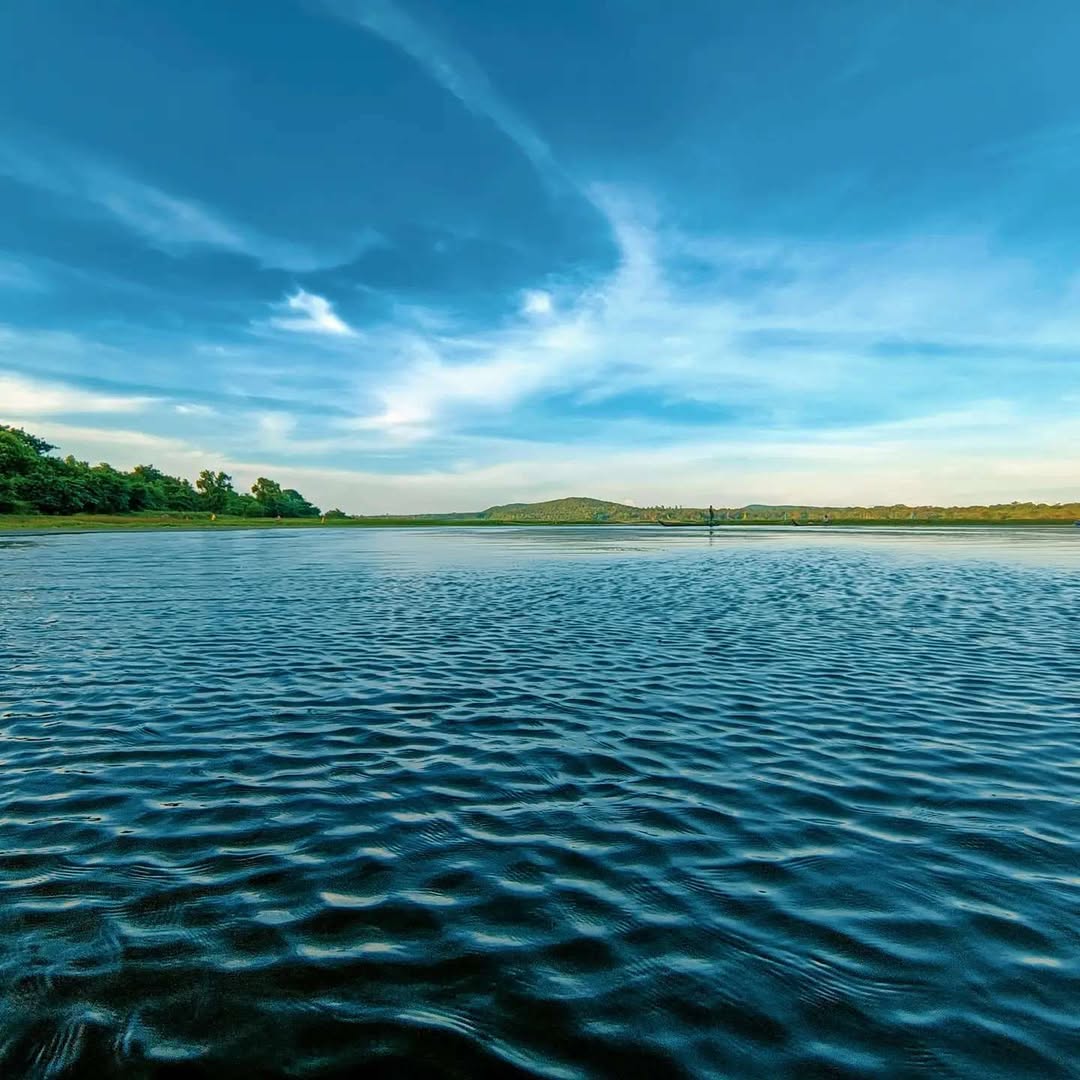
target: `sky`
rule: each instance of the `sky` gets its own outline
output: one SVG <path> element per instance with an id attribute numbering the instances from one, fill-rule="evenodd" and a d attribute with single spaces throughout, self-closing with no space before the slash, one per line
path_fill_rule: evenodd
<path id="1" fill-rule="evenodd" d="M 82 460 L 151 465 L 182 475 L 223 467 L 242 489 L 267 474 L 323 505 L 357 513 L 471 510 L 505 502 L 583 495 L 649 505 L 936 503 L 1080 500 L 1080 10 L 1069 0 L 919 2 L 664 0 L 155 0 L 6 0 L 0 7 L 0 420 L 40 434 Z"/>

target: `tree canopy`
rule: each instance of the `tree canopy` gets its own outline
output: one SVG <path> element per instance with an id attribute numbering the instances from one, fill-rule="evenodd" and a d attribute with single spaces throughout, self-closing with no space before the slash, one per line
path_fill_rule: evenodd
<path id="1" fill-rule="evenodd" d="M 73 514 L 77 513 L 116 514 L 144 511 L 200 511 L 249 517 L 316 517 L 321 511 L 293 489 L 283 489 L 275 482 L 261 476 L 252 487 L 251 494 L 237 493 L 230 475 L 204 468 L 193 485 L 189 480 L 171 476 L 150 465 L 139 465 L 125 473 L 104 462 L 94 466 L 70 456 L 60 458 L 52 453 L 56 448 L 44 440 L 21 429 L 0 424 L 0 513 Z"/>

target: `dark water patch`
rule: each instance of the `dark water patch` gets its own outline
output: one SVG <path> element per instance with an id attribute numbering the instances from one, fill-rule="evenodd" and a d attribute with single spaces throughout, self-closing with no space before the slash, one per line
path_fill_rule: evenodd
<path id="1" fill-rule="evenodd" d="M 0 552 L 0 1074 L 6 1076 L 626 1077 L 1073 1077 L 1080 1057 L 1080 626 L 1080 535 L 1063 532 L 609 531 L 538 530 L 47 536 Z"/>

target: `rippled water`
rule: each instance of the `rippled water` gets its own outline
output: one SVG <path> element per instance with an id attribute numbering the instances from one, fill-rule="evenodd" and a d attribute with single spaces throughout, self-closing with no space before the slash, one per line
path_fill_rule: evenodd
<path id="1" fill-rule="evenodd" d="M 1076 1077 L 1080 1049 L 1080 530 L 954 531 L 511 529 L 82 535 L 0 538 L 0 1066 L 3 1076 L 1039 1077 Z"/>

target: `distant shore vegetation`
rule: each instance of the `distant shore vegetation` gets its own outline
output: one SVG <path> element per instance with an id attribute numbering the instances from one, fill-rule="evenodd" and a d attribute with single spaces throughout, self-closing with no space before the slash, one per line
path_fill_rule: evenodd
<path id="1" fill-rule="evenodd" d="M 94 527 L 211 527 L 215 525 L 328 524 L 364 526 L 638 524 L 698 525 L 775 524 L 818 525 L 903 524 L 1069 524 L 1080 519 L 1080 502 L 1060 503 L 1013 502 L 1005 504 L 957 506 L 906 505 L 846 506 L 751 505 L 735 508 L 641 507 L 583 497 L 498 505 L 479 512 L 405 515 L 349 515 L 338 509 L 323 512 L 299 493 L 265 477 L 259 477 L 248 492 L 237 492 L 228 473 L 204 468 L 194 481 L 171 476 L 148 464 L 123 472 L 106 463 L 92 464 L 52 453 L 57 447 L 22 429 L 0 424 L 0 525 L 7 527 L 71 524 Z"/>
<path id="2" fill-rule="evenodd" d="M 297 492 L 265 477 L 258 478 L 248 494 L 236 491 L 231 477 L 222 471 L 204 469 L 194 481 L 171 476 L 150 465 L 139 465 L 125 473 L 104 462 L 93 465 L 70 456 L 62 458 L 51 453 L 57 448 L 42 439 L 19 428 L 0 424 L 0 515 L 120 515 L 151 512 L 198 512 L 242 518 L 319 518 L 322 511 Z M 331 511 L 343 517 L 342 511 Z"/>
<path id="3" fill-rule="evenodd" d="M 841 506 L 751 505 L 735 508 L 691 508 L 679 506 L 640 507 L 586 498 L 570 498 L 530 504 L 510 504 L 490 508 L 482 515 L 504 521 L 525 523 L 573 521 L 603 523 L 660 523 L 694 525 L 708 524 L 710 519 L 717 524 L 775 524 L 942 523 L 961 522 L 984 523 L 1028 523 L 1047 522 L 1070 523 L 1080 516 L 1080 502 L 1053 504 L 1026 502 L 990 505 L 950 506 L 910 505 Z"/>

